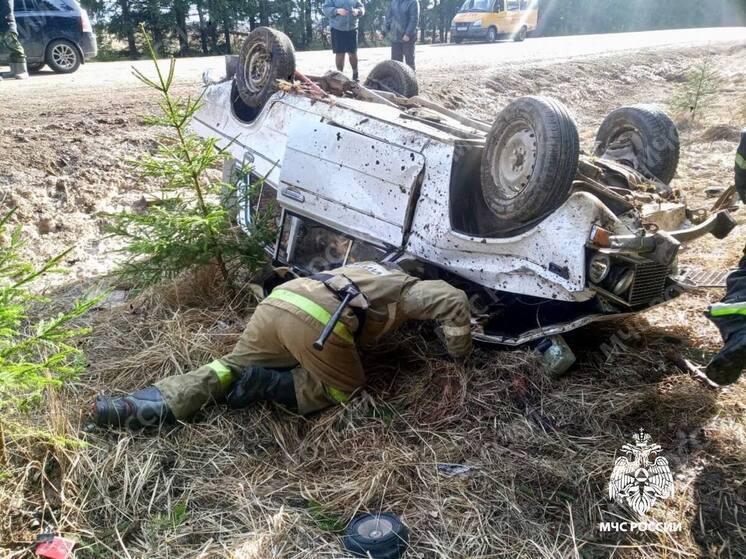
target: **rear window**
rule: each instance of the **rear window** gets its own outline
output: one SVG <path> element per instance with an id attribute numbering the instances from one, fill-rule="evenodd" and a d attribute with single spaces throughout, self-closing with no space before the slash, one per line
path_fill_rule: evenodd
<path id="1" fill-rule="evenodd" d="M 77 7 L 73 0 L 14 0 L 14 10 L 17 12 L 21 12 L 25 11 L 30 12 L 34 11 L 51 12 L 63 12 L 76 11 Z"/>

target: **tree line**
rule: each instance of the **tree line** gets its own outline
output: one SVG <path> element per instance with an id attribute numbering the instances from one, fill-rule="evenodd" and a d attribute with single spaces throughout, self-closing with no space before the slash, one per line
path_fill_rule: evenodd
<path id="1" fill-rule="evenodd" d="M 329 48 L 329 31 L 322 13 L 323 0 L 80 0 L 93 17 L 102 45 L 108 45 L 114 37 L 123 47 L 117 47 L 125 57 L 138 58 L 142 51 L 143 41 L 139 29 L 142 24 L 153 40 L 160 55 L 184 56 L 228 53 L 237 51 L 240 35 L 259 25 L 275 27 L 288 34 L 298 49 Z M 746 24 L 746 0 L 538 0 L 540 14 L 538 36 L 585 34 L 687 27 L 698 27 Z M 451 20 L 461 7 L 463 0 L 419 0 L 421 15 L 418 38 L 421 43 L 449 41 Z M 382 31 L 387 8 L 391 0 L 365 0 L 366 14 L 360 20 L 359 39 L 362 46 L 382 45 Z"/>

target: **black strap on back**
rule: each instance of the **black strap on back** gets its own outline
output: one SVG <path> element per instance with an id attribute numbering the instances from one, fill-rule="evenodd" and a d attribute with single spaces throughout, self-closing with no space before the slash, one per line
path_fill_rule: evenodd
<path id="1" fill-rule="evenodd" d="M 334 278 L 335 275 L 327 273 L 318 273 L 310 276 L 310 279 L 323 283 L 327 289 L 329 289 L 340 301 L 344 298 L 340 293 L 329 286 L 326 282 Z M 366 322 L 367 314 L 365 310 L 357 307 L 349 307 L 357 318 L 358 322 L 358 328 L 354 335 L 357 337 L 362 331 Z M 344 277 L 351 283 L 360 291 L 356 284 L 351 280 L 345 276 Z"/>

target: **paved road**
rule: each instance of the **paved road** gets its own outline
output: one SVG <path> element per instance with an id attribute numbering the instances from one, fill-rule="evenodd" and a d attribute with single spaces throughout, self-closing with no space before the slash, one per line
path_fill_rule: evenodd
<path id="1" fill-rule="evenodd" d="M 746 42 L 746 27 L 671 30 L 631 33 L 527 39 L 524 43 L 500 42 L 495 44 L 425 45 L 417 46 L 417 64 L 420 71 L 430 73 L 485 70 L 507 64 L 563 59 L 625 51 L 675 46 L 687 47 L 728 42 Z M 132 66 L 149 73 L 153 70 L 148 61 L 88 63 L 73 75 L 55 75 L 47 70 L 27 82 L 6 82 L 0 85 L 0 95 L 14 91 L 18 96 L 33 95 L 35 90 L 62 87 L 72 91 L 80 87 L 92 87 L 96 89 L 133 85 Z M 180 59 L 177 64 L 176 79 L 182 83 L 197 83 L 205 69 L 223 67 L 222 57 Z M 298 68 L 309 73 L 321 73 L 331 66 L 332 58 L 330 53 L 325 51 L 298 52 Z M 377 62 L 388 57 L 388 48 L 366 48 L 359 51 L 363 76 Z"/>

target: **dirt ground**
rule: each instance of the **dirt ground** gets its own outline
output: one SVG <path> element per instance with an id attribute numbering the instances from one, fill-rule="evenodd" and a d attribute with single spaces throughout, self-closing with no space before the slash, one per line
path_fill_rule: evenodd
<path id="1" fill-rule="evenodd" d="M 743 522 L 746 506 L 745 382 L 718 392 L 705 389 L 665 359 L 672 351 L 704 364 L 719 344 L 717 332 L 701 314 L 706 305 L 722 296 L 718 289 L 689 294 L 628 323 L 623 332 L 636 332 L 606 358 L 598 350 L 621 325 L 581 331 L 570 337 L 580 358 L 574 373 L 562 380 L 549 380 L 526 352 L 497 352 L 482 347 L 464 368 L 438 358 L 437 342 L 426 327 L 409 329 L 366 357 L 371 386 L 348 406 L 306 420 L 263 405 L 244 412 L 205 411 L 194 421 L 154 435 L 87 430 L 83 409 L 99 390 L 132 390 L 167 374 L 186 371 L 219 355 L 233 343 L 251 310 L 226 303 L 206 272 L 130 298 L 122 305 L 98 310 L 92 320 L 94 332 L 84 345 L 89 371 L 50 404 L 49 421 L 57 432 L 78 435 L 90 445 L 82 450 L 63 450 L 45 445 L 12 449 L 15 470 L 0 494 L 0 507 L 11 512 L 0 521 L 0 552 L 23 558 L 40 521 L 79 539 L 79 557 L 185 558 L 202 557 L 342 557 L 337 532 L 358 510 L 391 510 L 403 516 L 412 531 L 411 558 L 574 557 L 745 557 Z M 67 260 L 72 272 L 57 289 L 62 302 L 112 269 L 114 241 L 104 238 L 105 213 L 136 205 L 157 186 L 139 178 L 128 161 L 154 149 L 158 130 L 143 125 L 139 115 L 156 110 L 153 95 L 141 86 L 61 91 L 52 88 L 20 103 L 0 101 L 0 210 L 18 208 L 14 216 L 30 239 L 29 256 L 38 262 L 74 245 Z M 497 73 L 420 73 L 422 93 L 466 114 L 491 120 L 507 102 L 521 94 L 551 94 L 570 106 L 581 132 L 581 146 L 589 152 L 598 125 L 613 108 L 641 101 L 668 105 L 688 70 L 708 49 L 720 75 L 719 92 L 693 124 L 679 114 L 683 153 L 674 185 L 685 193 L 691 207 L 708 207 L 705 187 L 731 185 L 738 135 L 746 117 L 746 73 L 743 42 L 702 49 L 667 49 L 550 64 L 508 64 Z M 682 522 L 681 533 L 599 533 L 598 522 L 627 519 L 627 512 L 606 500 L 606 487 L 616 451 L 642 426 L 650 432 L 672 465 L 677 494 L 651 513 L 656 520 Z M 713 269 L 734 268 L 744 246 L 741 227 L 726 240 L 702 239 L 683 250 L 680 264 Z M 448 478 L 437 471 L 440 463 L 470 464 L 469 474 Z M 197 92 L 197 81 L 178 86 L 184 95 Z"/>

